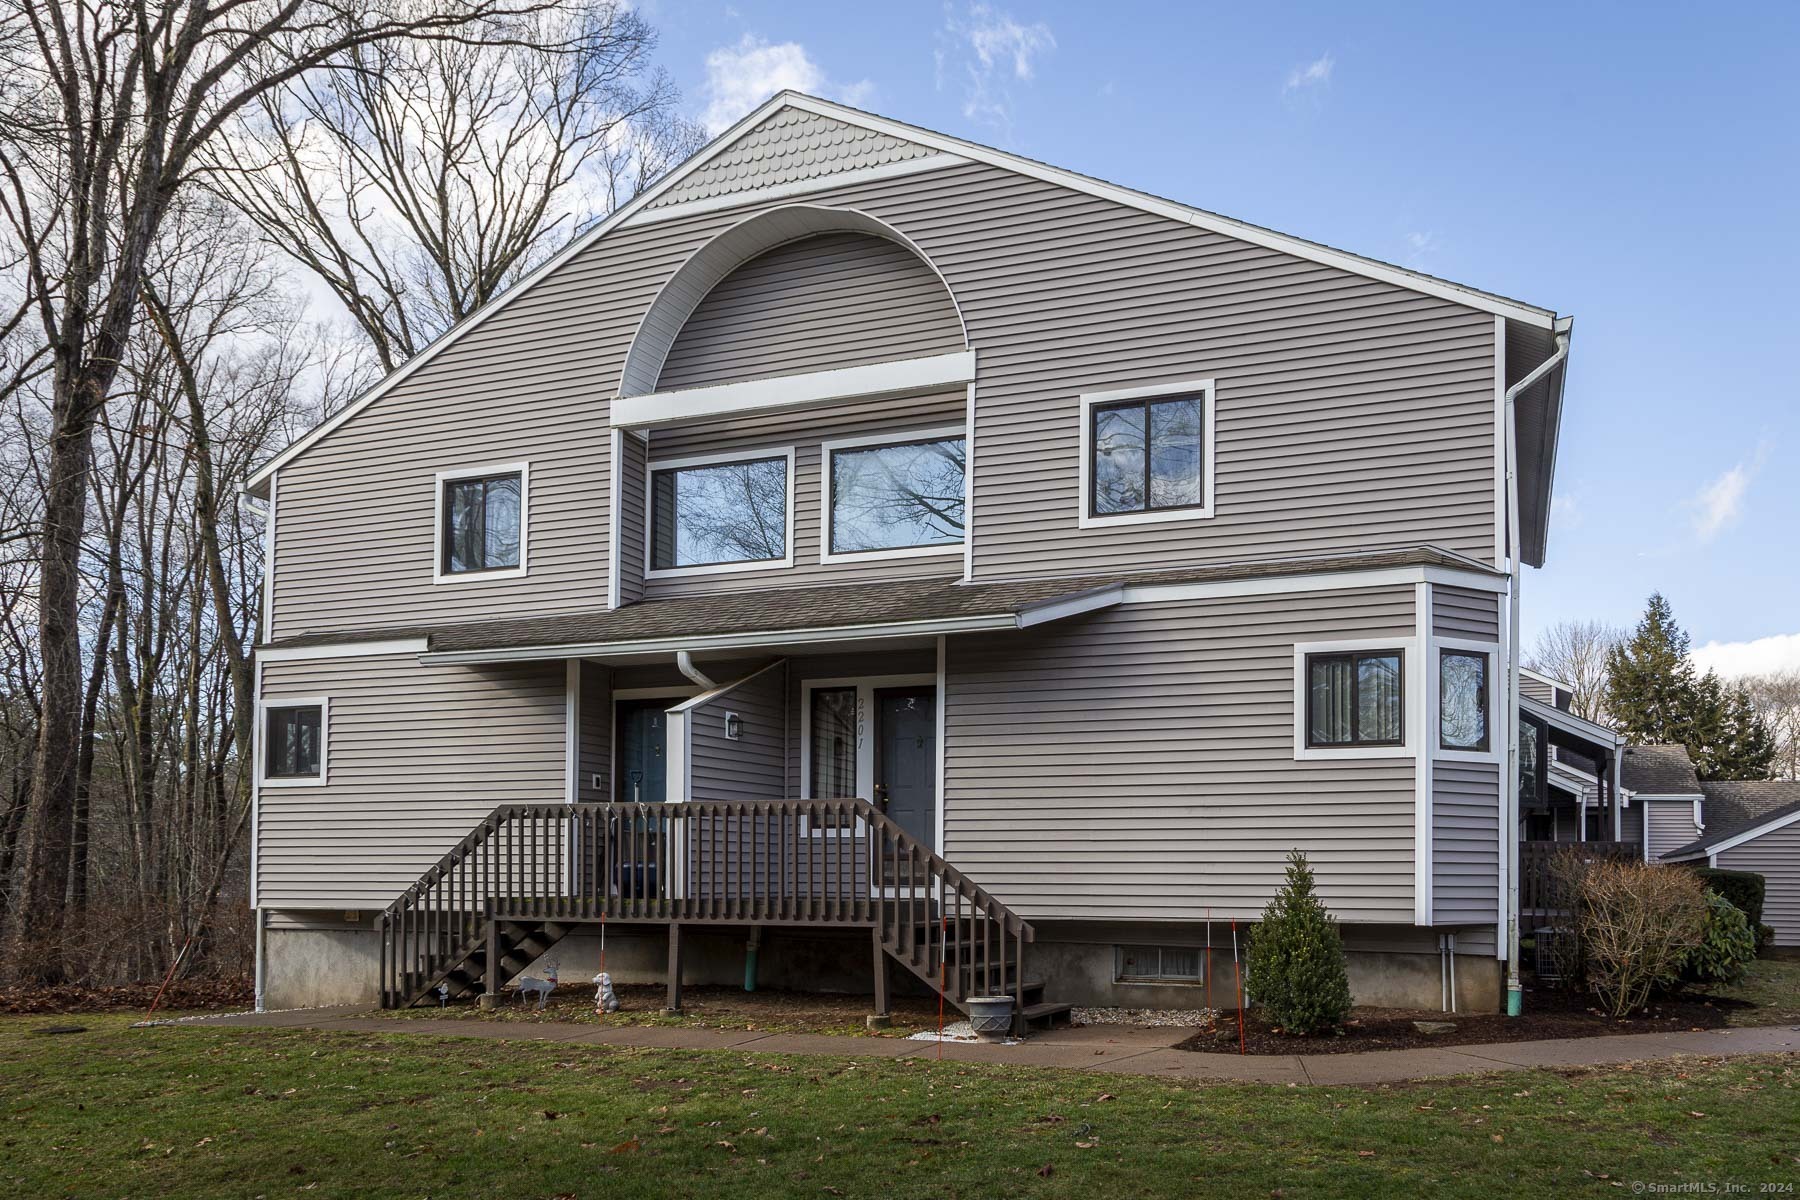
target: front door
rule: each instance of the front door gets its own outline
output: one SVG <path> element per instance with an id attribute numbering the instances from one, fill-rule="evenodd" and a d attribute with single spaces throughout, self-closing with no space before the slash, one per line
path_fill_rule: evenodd
<path id="1" fill-rule="evenodd" d="M 627 802 L 663 802 L 665 798 L 666 768 L 666 708 L 672 701 L 665 699 L 619 701 L 617 708 L 616 800 Z"/>
<path id="2" fill-rule="evenodd" d="M 874 756 L 874 801 L 895 822 L 926 846 L 934 849 L 937 806 L 935 689 L 928 686 L 875 689 L 873 696 L 876 721 Z"/>

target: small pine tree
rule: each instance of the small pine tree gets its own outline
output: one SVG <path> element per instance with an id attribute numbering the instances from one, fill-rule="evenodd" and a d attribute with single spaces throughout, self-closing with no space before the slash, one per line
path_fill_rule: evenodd
<path id="1" fill-rule="evenodd" d="M 1695 672 L 1687 656 L 1691 640 L 1675 621 L 1669 602 L 1659 593 L 1651 595 L 1645 613 L 1630 638 L 1612 647 L 1607 656 L 1606 708 L 1618 729 L 1633 743 L 1689 743 L 1692 730 L 1692 707 L 1696 685 Z"/>
<path id="2" fill-rule="evenodd" d="M 1285 883 L 1267 907 L 1250 940 L 1246 986 L 1249 994 L 1275 1026 L 1297 1035 L 1311 1035 L 1340 1027 L 1351 1007 L 1346 961 L 1338 925 L 1316 893 L 1313 873 L 1304 855 L 1297 849 L 1290 854 Z"/>

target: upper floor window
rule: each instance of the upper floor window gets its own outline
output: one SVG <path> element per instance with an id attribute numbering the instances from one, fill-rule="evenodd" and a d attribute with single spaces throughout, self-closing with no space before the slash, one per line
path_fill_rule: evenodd
<path id="1" fill-rule="evenodd" d="M 1439 716 L 1440 748 L 1448 750 L 1486 752 L 1490 746 L 1489 723 L 1489 656 L 1484 652 L 1456 649 L 1445 649 L 1440 652 L 1439 687 Z"/>
<path id="2" fill-rule="evenodd" d="M 823 505 L 828 533 L 824 561 L 838 556 L 870 554 L 901 555 L 940 553 L 964 541 L 966 440 L 960 429 L 932 431 L 901 440 L 867 438 L 824 444 L 826 487 Z"/>
<path id="3" fill-rule="evenodd" d="M 650 471 L 650 570 L 657 572 L 693 569 L 738 569 L 770 565 L 791 565 L 790 492 L 792 476 L 792 449 L 753 457 L 711 458 L 652 464 Z"/>
<path id="4" fill-rule="evenodd" d="M 321 699 L 264 701 L 262 782 L 266 787 L 324 783 L 325 778 L 326 701 Z"/>
<path id="5" fill-rule="evenodd" d="M 522 464 L 439 473 L 439 549 L 436 575 L 440 581 L 470 578 L 492 578 L 522 575 L 525 569 L 528 469 Z"/>
<path id="6" fill-rule="evenodd" d="M 1309 654 L 1307 658 L 1307 743 L 1310 748 L 1339 747 L 1396 747 L 1404 744 L 1402 663 L 1404 654 L 1398 649 Z"/>
<path id="7" fill-rule="evenodd" d="M 1212 516 L 1213 390 L 1211 380 L 1083 395 L 1082 400 L 1082 526 L 1132 522 L 1205 518 Z"/>

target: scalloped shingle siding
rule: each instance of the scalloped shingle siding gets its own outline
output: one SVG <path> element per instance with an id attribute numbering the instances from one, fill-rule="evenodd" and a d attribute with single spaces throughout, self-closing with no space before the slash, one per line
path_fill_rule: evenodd
<path id="1" fill-rule="evenodd" d="M 653 209 L 929 156 L 933 152 L 925 146 L 807 112 L 791 109 L 782 111 L 750 130 L 701 168 L 648 206 Z"/>

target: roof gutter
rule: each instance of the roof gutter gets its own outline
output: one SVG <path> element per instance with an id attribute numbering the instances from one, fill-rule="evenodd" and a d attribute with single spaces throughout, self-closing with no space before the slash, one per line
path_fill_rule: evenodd
<path id="1" fill-rule="evenodd" d="M 1555 350 L 1542 364 L 1505 391 L 1503 420 L 1505 432 L 1507 533 L 1510 582 L 1507 653 L 1508 729 L 1513 729 L 1520 706 L 1520 593 L 1522 578 L 1522 539 L 1520 526 L 1515 405 L 1519 395 L 1565 361 L 1570 347 L 1569 321 L 1564 317 L 1556 322 Z M 1522 983 L 1520 970 L 1518 806 L 1519 786 L 1518 738 L 1515 734 L 1508 739 L 1504 788 L 1506 814 L 1500 830 L 1507 857 L 1507 937 L 1508 941 L 1507 1012 L 1510 1017 L 1522 1014 Z"/>

